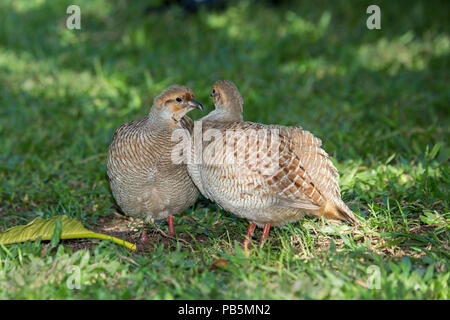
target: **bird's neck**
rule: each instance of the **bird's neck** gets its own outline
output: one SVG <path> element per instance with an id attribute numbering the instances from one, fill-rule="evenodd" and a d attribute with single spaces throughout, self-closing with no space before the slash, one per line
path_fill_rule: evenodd
<path id="1" fill-rule="evenodd" d="M 172 130 L 183 127 L 182 126 L 179 121 L 176 121 L 171 113 L 167 110 L 163 110 L 152 108 L 147 118 L 147 122 L 146 124 L 148 128 L 154 131 L 163 130 L 168 130 L 168 129 Z"/>
<path id="2" fill-rule="evenodd" d="M 207 115 L 206 116 L 202 118 L 202 120 L 213 121 L 220 121 L 224 122 L 233 121 L 243 121 L 243 119 L 242 112 L 233 112 L 229 110 L 221 109 L 215 109 Z"/>

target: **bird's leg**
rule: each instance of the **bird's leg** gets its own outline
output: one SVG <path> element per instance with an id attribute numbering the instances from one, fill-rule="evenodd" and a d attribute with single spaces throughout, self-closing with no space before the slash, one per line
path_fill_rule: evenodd
<path id="1" fill-rule="evenodd" d="M 266 238 L 267 238 L 270 231 L 271 224 L 268 223 L 264 225 L 263 233 L 262 233 L 259 244 L 261 247 L 263 243 Z"/>
<path id="2" fill-rule="evenodd" d="M 144 221 L 142 226 L 143 228 L 143 229 L 141 237 L 141 240 L 140 240 L 143 245 L 148 245 L 149 243 L 148 237 L 146 229 L 146 224 Z"/>
<path id="3" fill-rule="evenodd" d="M 175 235 L 173 221 L 173 217 L 172 215 L 168 215 L 169 232 L 169 236 L 173 236 Z"/>
<path id="4" fill-rule="evenodd" d="M 245 249 L 249 249 L 250 245 L 250 241 L 254 233 L 255 228 L 256 226 L 255 224 L 251 222 L 249 225 L 247 233 L 243 244 L 243 248 Z"/>

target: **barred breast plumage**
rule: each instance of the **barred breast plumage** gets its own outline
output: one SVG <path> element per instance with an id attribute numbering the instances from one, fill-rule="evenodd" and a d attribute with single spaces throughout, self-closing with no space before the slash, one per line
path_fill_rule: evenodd
<path id="1" fill-rule="evenodd" d="M 195 124 L 197 128 L 193 131 L 211 132 L 203 136 L 201 159 L 194 159 L 188 166 L 188 171 L 200 191 L 208 198 L 216 202 L 226 210 L 250 221 L 252 225 L 264 226 L 267 234 L 271 225 L 278 225 L 298 220 L 306 214 L 334 219 L 346 220 L 356 224 L 357 220 L 353 213 L 341 199 L 337 172 L 328 155 L 321 147 L 321 140 L 299 126 L 291 126 L 267 125 L 242 121 L 242 98 L 234 85 L 227 81 L 219 81 L 214 85 L 212 95 L 217 109 Z M 193 139 L 198 139 L 200 134 L 196 133 Z M 211 136 L 224 138 L 207 139 Z"/>
<path id="2" fill-rule="evenodd" d="M 109 149 L 107 161 L 107 170 L 113 195 L 117 203 L 126 214 L 139 217 L 160 219 L 170 217 L 183 211 L 192 205 L 198 197 L 198 191 L 188 174 L 185 163 L 174 163 L 171 156 L 174 146 L 180 143 L 180 139 L 173 140 L 173 132 L 178 129 L 185 129 L 192 130 L 193 121 L 184 114 L 195 108 L 200 108 L 201 104 L 194 100 L 192 91 L 188 87 L 178 86 L 171 86 L 156 98 L 149 115 L 141 119 L 121 125 L 116 131 Z M 169 219 L 169 229 L 171 223 Z M 173 227 L 169 231 L 173 232 Z"/>

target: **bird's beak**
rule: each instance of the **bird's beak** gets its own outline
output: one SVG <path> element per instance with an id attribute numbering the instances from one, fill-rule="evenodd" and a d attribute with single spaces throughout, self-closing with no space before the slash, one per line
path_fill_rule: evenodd
<path id="1" fill-rule="evenodd" d="M 194 99 L 192 99 L 187 102 L 187 107 L 193 109 L 201 109 L 199 110 L 203 111 L 203 105 L 199 102 Z"/>

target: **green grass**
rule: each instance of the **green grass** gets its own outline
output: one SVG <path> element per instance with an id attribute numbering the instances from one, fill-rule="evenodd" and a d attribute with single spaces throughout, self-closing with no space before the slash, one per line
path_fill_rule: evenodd
<path id="1" fill-rule="evenodd" d="M 113 132 L 120 124 L 146 115 L 154 96 L 171 83 L 190 85 L 198 99 L 212 109 L 208 94 L 215 79 L 231 79 L 237 84 L 245 100 L 245 120 L 302 126 L 322 139 L 326 151 L 331 154 L 340 172 L 343 198 L 361 219 L 362 225 L 356 229 L 310 218 L 272 230 L 270 239 L 262 249 L 255 248 L 247 258 L 239 246 L 248 224 L 202 199 L 188 212 L 174 218 L 178 240 L 165 238 L 157 229 L 167 230 L 164 221 L 151 225 L 151 246 L 132 253 L 107 241 L 66 241 L 42 254 L 46 243 L 36 242 L 0 247 L 0 299 L 26 298 L 43 299 L 180 299 L 449 299 L 449 145 L 450 111 L 449 60 L 450 47 L 448 1 L 379 1 L 382 14 L 382 30 L 368 30 L 365 26 L 369 1 L 304 1 L 277 7 L 243 2 L 219 11 L 203 11 L 187 16 L 177 7 L 161 12 L 145 13 L 146 2 L 76 1 L 82 9 L 82 30 L 65 29 L 66 7 L 74 1 L 4 1 L 0 6 L 0 231 L 40 216 L 46 218 L 62 214 L 82 220 L 86 226 L 137 240 L 139 233 L 128 220 L 118 219 L 106 176 L 106 152 Z M 80 267 L 80 289 L 68 289 L 73 274 L 71 266 Z M 366 286 L 375 271 L 379 271 L 379 289 Z M 219 258 L 227 261 L 225 266 L 215 266 Z M 193 111 L 192 118 L 202 117 L 202 112 Z M 107 228 L 121 225 L 121 230 Z"/>

